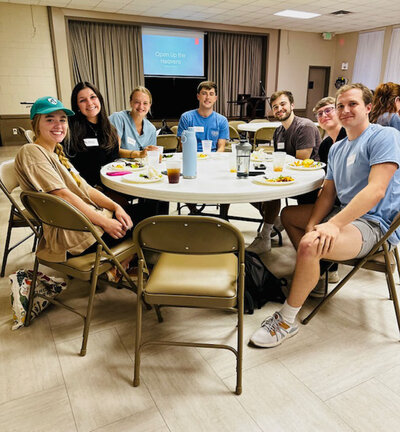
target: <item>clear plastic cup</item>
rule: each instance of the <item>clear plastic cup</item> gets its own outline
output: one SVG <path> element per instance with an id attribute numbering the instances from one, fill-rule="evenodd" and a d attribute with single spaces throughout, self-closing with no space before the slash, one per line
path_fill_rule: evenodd
<path id="1" fill-rule="evenodd" d="M 278 151 L 277 152 L 273 152 L 273 171 L 278 172 L 282 172 L 284 168 L 286 156 L 286 152 Z"/>
<path id="2" fill-rule="evenodd" d="M 156 146 L 159 153 L 159 163 L 163 162 L 162 161 L 163 154 L 164 148 L 163 146 Z"/>
<path id="3" fill-rule="evenodd" d="M 160 152 L 157 150 L 148 150 L 147 153 L 147 159 L 148 165 L 153 167 L 157 168 L 159 163 Z"/>
<path id="4" fill-rule="evenodd" d="M 212 140 L 202 140 L 202 149 L 203 153 L 210 154 L 212 149 Z"/>
<path id="5" fill-rule="evenodd" d="M 167 174 L 169 183 L 174 184 L 179 183 L 181 170 L 181 161 L 179 160 L 174 159 L 170 160 L 166 161 Z"/>

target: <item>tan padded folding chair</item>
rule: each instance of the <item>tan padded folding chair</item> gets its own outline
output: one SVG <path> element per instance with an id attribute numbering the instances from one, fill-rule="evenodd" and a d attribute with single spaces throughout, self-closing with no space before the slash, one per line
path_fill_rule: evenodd
<path id="1" fill-rule="evenodd" d="M 233 126 L 229 125 L 229 132 L 230 140 L 235 140 L 233 139 L 240 140 L 240 136 L 238 131 Z"/>
<path id="2" fill-rule="evenodd" d="M 178 141 L 176 135 L 171 134 L 167 134 L 165 135 L 158 135 L 157 138 L 157 146 L 161 146 L 164 147 L 164 152 L 167 153 L 176 152 L 178 144 Z"/>
<path id="3" fill-rule="evenodd" d="M 27 210 L 22 208 L 17 202 L 12 195 L 12 193 L 19 185 L 17 177 L 14 168 L 14 160 L 9 160 L 0 164 L 0 188 L 4 193 L 11 204 L 7 231 L 5 243 L 0 277 L 4 277 L 8 256 L 12 250 L 34 235 L 35 236 L 32 249 L 33 253 L 36 248 L 37 240 L 39 236 L 39 224 Z M 19 227 L 29 227 L 32 229 L 32 233 L 31 233 L 23 239 L 10 247 L 11 236 L 13 228 L 17 228 Z"/>
<path id="4" fill-rule="evenodd" d="M 244 273 L 244 240 L 240 231 L 228 222 L 214 217 L 190 216 L 156 216 L 147 219 L 138 224 L 134 231 L 134 241 L 138 248 L 139 267 L 138 282 L 137 320 L 136 330 L 134 386 L 140 385 L 140 356 L 142 347 L 152 344 L 228 349 L 235 354 L 237 363 L 236 394 L 241 394 L 242 388 L 243 317 Z M 175 341 L 142 341 L 142 301 L 152 305 L 162 305 L 195 308 L 230 309 L 237 307 L 237 350 L 230 345 Z M 155 251 L 162 254 L 153 269 L 146 285 L 143 284 L 143 274 L 146 270 L 143 250 Z"/>
<path id="5" fill-rule="evenodd" d="M 233 120 L 228 122 L 229 126 L 231 126 L 239 132 L 238 125 L 243 124 L 247 123 L 246 122 L 242 120 Z"/>
<path id="6" fill-rule="evenodd" d="M 248 122 L 250 123 L 264 123 L 269 121 L 268 119 L 264 118 L 260 119 L 253 119 Z"/>
<path id="7" fill-rule="evenodd" d="M 272 141 L 275 130 L 275 128 L 273 127 L 262 127 L 255 132 L 254 137 L 254 147 L 258 147 L 257 146 L 258 141 L 262 141 L 264 142 L 268 141 L 270 142 Z"/>
<path id="8" fill-rule="evenodd" d="M 97 233 L 93 225 L 87 217 L 72 205 L 60 198 L 51 194 L 39 192 L 22 192 L 21 199 L 26 208 L 43 224 L 67 230 L 79 231 L 92 233 L 97 242 L 97 252 L 71 258 L 64 262 L 49 262 L 36 256 L 34 266 L 33 276 L 29 296 L 29 305 L 25 323 L 25 326 L 29 326 L 31 317 L 34 295 L 37 295 L 80 316 L 84 322 L 83 338 L 80 355 L 85 356 L 87 343 L 95 293 L 98 277 L 116 265 L 128 284 L 122 286 L 136 292 L 136 286 L 120 263 L 122 261 L 135 253 L 135 247 L 132 239 L 127 239 L 114 247 L 109 248 Z M 78 279 L 91 282 L 86 315 L 56 299 L 49 298 L 44 295 L 35 293 L 36 279 L 39 263 Z"/>
<path id="9" fill-rule="evenodd" d="M 319 303 L 307 317 L 302 320 L 302 324 L 307 324 L 311 319 L 327 301 L 337 293 L 346 283 L 349 279 L 355 275 L 360 268 L 371 270 L 379 272 L 385 273 L 389 294 L 389 299 L 393 301 L 398 327 L 400 333 L 400 311 L 393 274 L 396 269 L 396 263 L 400 278 L 400 264 L 399 253 L 397 247 L 393 248 L 389 251 L 389 244 L 387 240 L 391 235 L 400 225 L 400 212 L 399 212 L 385 235 L 377 242 L 369 253 L 363 258 L 344 261 L 329 260 L 328 263 L 339 263 L 351 266 L 353 267 L 349 273 L 342 279 L 330 293 L 325 296 L 323 300 Z M 328 287 L 328 268 L 326 272 L 325 293 L 327 293 Z"/>
<path id="10" fill-rule="evenodd" d="M 26 130 L 25 129 L 24 134 L 26 138 L 29 143 L 33 143 L 34 142 L 35 136 L 34 132 L 31 130 Z"/>
<path id="11" fill-rule="evenodd" d="M 175 125 L 170 128 L 173 133 L 174 134 L 176 135 L 178 130 L 178 126 L 176 125 Z"/>

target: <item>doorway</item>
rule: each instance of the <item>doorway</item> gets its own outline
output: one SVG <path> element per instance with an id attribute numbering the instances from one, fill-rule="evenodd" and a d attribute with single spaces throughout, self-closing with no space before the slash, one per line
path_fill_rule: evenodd
<path id="1" fill-rule="evenodd" d="M 309 66 L 309 70 L 308 87 L 307 93 L 306 114 L 307 118 L 314 120 L 314 114 L 312 110 L 318 101 L 324 97 L 328 96 L 330 73 L 330 67 Z"/>

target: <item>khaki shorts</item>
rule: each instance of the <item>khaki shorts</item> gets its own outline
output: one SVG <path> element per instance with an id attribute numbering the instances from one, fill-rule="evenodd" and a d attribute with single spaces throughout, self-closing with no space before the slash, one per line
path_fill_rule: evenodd
<path id="1" fill-rule="evenodd" d="M 381 230 L 379 223 L 375 221 L 365 219 L 362 217 L 355 220 L 350 223 L 355 226 L 360 232 L 362 237 L 362 243 L 361 250 L 355 258 L 361 258 L 367 255 L 375 244 L 382 238 L 384 234 Z M 324 218 L 322 222 L 326 222 L 334 216 L 341 211 L 341 207 L 335 206 L 333 210 Z"/>

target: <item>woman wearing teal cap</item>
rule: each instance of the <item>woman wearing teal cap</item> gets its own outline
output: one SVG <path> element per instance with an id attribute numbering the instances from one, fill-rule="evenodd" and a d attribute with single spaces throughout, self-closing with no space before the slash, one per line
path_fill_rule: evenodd
<path id="1" fill-rule="evenodd" d="M 35 143 L 22 146 L 15 159 L 15 168 L 22 190 L 40 191 L 56 195 L 67 201 L 85 214 L 97 228 L 108 246 L 113 246 L 126 236 L 128 230 L 132 228 L 132 222 L 131 218 L 120 205 L 116 203 L 99 191 L 92 187 L 78 174 L 65 156 L 61 143 L 68 134 L 68 116 L 73 116 L 74 112 L 64 107 L 60 101 L 52 97 L 42 97 L 33 104 L 30 115 L 33 130 L 35 134 Z M 94 251 L 95 239 L 90 233 L 68 231 L 44 225 L 44 241 L 40 242 L 37 251 L 38 256 L 46 260 L 55 262 L 64 261 L 70 256 L 75 256 Z"/>

